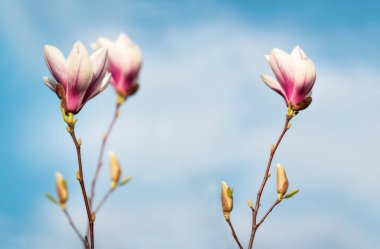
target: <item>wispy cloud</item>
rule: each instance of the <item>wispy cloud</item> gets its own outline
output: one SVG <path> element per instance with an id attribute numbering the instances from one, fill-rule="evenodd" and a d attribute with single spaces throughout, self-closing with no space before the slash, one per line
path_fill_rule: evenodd
<path id="1" fill-rule="evenodd" d="M 235 209 L 233 216 L 237 230 L 245 242 L 248 238 L 250 213 L 245 200 L 254 196 L 269 152 L 269 147 L 280 131 L 285 110 L 284 101 L 261 82 L 258 75 L 271 72 L 263 56 L 276 46 L 290 51 L 299 41 L 316 65 L 318 77 L 314 92 L 314 101 L 309 109 L 294 119 L 293 126 L 276 155 L 275 162 L 280 161 L 286 166 L 292 188 L 301 187 L 301 192 L 295 199 L 280 205 L 259 233 L 258 248 L 317 248 L 352 249 L 360 246 L 371 249 L 376 247 L 375 233 L 379 227 L 377 182 L 379 157 L 376 149 L 380 134 L 376 132 L 379 119 L 377 112 L 380 74 L 362 58 L 349 58 L 356 63 L 338 65 L 330 57 L 315 52 L 326 46 L 310 39 L 309 33 L 288 33 L 255 28 L 232 18 L 222 18 L 181 27 L 173 25 L 163 30 L 156 42 L 142 42 L 144 65 L 141 78 L 141 91 L 123 106 L 121 116 L 109 141 L 109 148 L 117 152 L 126 175 L 132 175 L 135 179 L 125 188 L 115 193 L 98 216 L 96 226 L 98 248 L 180 248 L 187 249 L 232 248 L 234 243 L 223 221 L 219 200 L 219 183 L 226 178 L 235 188 Z M 18 149 L 20 160 L 27 162 L 25 169 L 41 172 L 61 170 L 68 179 L 71 191 L 70 206 L 74 217 L 80 217 L 80 224 L 84 223 L 82 202 L 74 176 L 76 161 L 73 147 L 61 119 L 56 97 L 46 89 L 43 103 L 50 112 L 43 114 L 44 122 L 29 124 L 34 136 L 23 132 L 24 122 L 13 123 L 13 128 L 28 137 L 14 139 L 10 145 Z M 25 211 L 33 214 L 26 219 L 25 225 L 34 229 L 24 229 L 22 235 L 11 233 L 16 230 L 12 225 L 7 232 L 5 224 L 13 223 L 7 215 L 0 215 L 0 228 L 4 238 L 4 248 L 75 248 L 80 246 L 63 216 L 47 202 L 35 197 L 32 206 Z M 83 140 L 83 154 L 86 172 L 93 170 L 100 143 L 101 133 L 105 130 L 112 115 L 114 95 L 111 88 L 87 104 L 79 116 L 77 133 Z M 272 179 L 266 193 L 264 206 L 271 202 L 275 192 Z M 108 188 L 108 171 L 106 163 L 99 189 Z M 19 16 L 1 16 L 10 20 L 27 17 L 15 5 L 12 10 Z M 97 30 L 91 29 L 83 37 L 89 43 L 96 38 Z M 10 39 L 21 42 L 32 28 L 22 34 L 14 33 Z M 23 118 L 36 121 L 35 113 L 25 111 Z M 114 28 L 108 35 L 115 35 L 119 31 Z M 29 19 L 20 20 L 19 26 Z M 147 38 L 143 31 L 136 32 Z M 41 41 L 35 41 L 36 48 Z"/>

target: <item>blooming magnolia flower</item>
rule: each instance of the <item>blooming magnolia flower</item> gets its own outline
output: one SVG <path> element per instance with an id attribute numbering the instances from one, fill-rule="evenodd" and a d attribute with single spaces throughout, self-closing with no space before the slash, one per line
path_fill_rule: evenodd
<path id="1" fill-rule="evenodd" d="M 89 57 L 87 50 L 79 40 L 74 45 L 66 61 L 60 50 L 53 46 L 49 45 L 44 45 L 44 54 L 47 65 L 54 79 L 43 76 L 43 80 L 47 86 L 55 92 L 61 99 L 62 106 L 66 112 L 75 114 L 78 113 L 86 102 L 104 90 L 109 85 L 110 75 L 107 71 L 107 49 L 103 48 L 97 50 Z"/>
<path id="2" fill-rule="evenodd" d="M 111 82 L 117 93 L 125 98 L 135 93 L 138 87 L 137 80 L 142 63 L 142 57 L 141 52 L 138 46 L 132 42 L 126 34 L 121 33 L 115 42 L 113 42 L 105 38 L 101 37 L 92 45 L 95 50 L 100 47 L 104 47 L 108 48 L 109 58 L 108 69 L 112 76 Z"/>
<path id="3" fill-rule="evenodd" d="M 270 55 L 266 55 L 266 58 L 270 65 L 276 77 L 276 79 L 266 75 L 261 76 L 262 80 L 271 88 L 278 93 L 284 98 L 287 105 L 295 108 L 302 109 L 306 108 L 311 101 L 311 91 L 316 79 L 316 74 L 314 65 L 311 60 L 307 58 L 303 50 L 298 46 L 296 46 L 290 55 L 279 49 L 275 48 L 272 51 Z"/>

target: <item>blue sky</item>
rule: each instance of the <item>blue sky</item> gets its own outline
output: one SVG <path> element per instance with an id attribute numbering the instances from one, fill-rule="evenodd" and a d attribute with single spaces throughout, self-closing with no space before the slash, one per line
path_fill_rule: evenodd
<path id="1" fill-rule="evenodd" d="M 125 173 L 134 177 L 130 185 L 114 194 L 98 216 L 96 227 L 98 248 L 179 248 L 187 249 L 234 248 L 235 244 L 223 220 L 219 200 L 220 183 L 223 179 L 235 187 L 235 206 L 232 217 L 236 229 L 245 245 L 249 235 L 250 215 L 246 200 L 255 196 L 271 146 L 279 134 L 286 110 L 282 98 L 266 87 L 259 79 L 260 73 L 272 74 L 263 56 L 275 46 L 288 51 L 299 44 L 316 65 L 317 73 L 313 105 L 291 122 L 293 126 L 276 155 L 274 163 L 281 162 L 287 170 L 292 188 L 301 188 L 297 197 L 280 205 L 262 227 L 257 236 L 257 248 L 366 249 L 379 248 L 378 233 L 380 227 L 379 166 L 378 139 L 380 76 L 379 70 L 380 18 L 377 13 L 380 4 L 375 1 L 240 1 L 19 1 L 2 0 L 0 4 L 0 62 L 2 77 L 0 92 L 2 142 L 0 146 L 0 248 L 76 248 L 81 246 L 60 211 L 45 199 L 44 192 L 54 193 L 54 172 L 61 171 L 68 180 L 71 198 L 68 206 L 74 217 L 83 224 L 84 208 L 74 175 L 76 170 L 75 152 L 60 115 L 57 98 L 42 82 L 41 77 L 49 74 L 42 55 L 43 44 L 54 44 L 67 55 L 75 40 L 81 40 L 87 47 L 101 35 L 114 40 L 120 32 L 126 32 L 141 48 L 145 63 L 140 76 L 141 90 L 122 109 L 122 115 L 107 146 L 118 154 Z M 85 175 L 92 176 L 101 137 L 113 113 L 114 92 L 110 88 L 85 106 L 78 116 L 78 136 L 82 138 Z M 275 198 L 275 184 L 272 178 L 265 193 L 264 208 Z M 100 183 L 99 196 L 108 188 L 108 169 L 104 168 Z"/>

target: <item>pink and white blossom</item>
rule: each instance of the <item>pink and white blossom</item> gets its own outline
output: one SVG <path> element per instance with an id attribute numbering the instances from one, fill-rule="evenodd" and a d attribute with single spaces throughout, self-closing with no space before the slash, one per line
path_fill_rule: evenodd
<path id="1" fill-rule="evenodd" d="M 138 46 L 132 42 L 130 38 L 125 34 L 121 33 L 115 42 L 109 40 L 103 37 L 99 38 L 93 45 L 93 48 L 96 49 L 102 47 L 108 48 L 109 58 L 108 69 L 112 76 L 111 82 L 114 88 L 119 95 L 126 97 L 133 94 L 137 89 L 138 86 L 137 81 L 139 73 L 142 63 L 142 55 L 140 50 Z"/>
<path id="2" fill-rule="evenodd" d="M 107 71 L 107 49 L 103 48 L 96 50 L 90 57 L 86 49 L 80 41 L 77 41 L 74 45 L 67 59 L 67 61 L 59 49 L 50 45 L 44 45 L 44 55 L 46 63 L 53 77 L 54 78 L 43 77 L 43 80 L 48 87 L 59 95 L 64 95 L 58 97 L 62 98 L 64 105 L 63 107 L 67 113 L 77 114 L 86 102 L 100 93 L 109 85 L 110 75 Z M 58 94 L 57 85 L 61 85 L 64 92 Z"/>
<path id="3" fill-rule="evenodd" d="M 274 48 L 270 55 L 266 55 L 266 58 L 270 65 L 277 79 L 275 79 L 267 75 L 262 75 L 261 78 L 269 87 L 281 95 L 284 99 L 287 105 L 296 105 L 304 101 L 307 97 L 311 96 L 312 89 L 316 79 L 316 71 L 313 63 L 299 46 L 296 46 L 290 55 L 280 49 Z"/>

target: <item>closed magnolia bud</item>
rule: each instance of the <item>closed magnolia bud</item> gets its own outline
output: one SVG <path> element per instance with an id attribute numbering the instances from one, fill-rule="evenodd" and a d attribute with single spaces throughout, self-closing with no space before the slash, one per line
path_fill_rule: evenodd
<path id="1" fill-rule="evenodd" d="M 277 167 L 277 184 L 278 200 L 281 200 L 286 193 L 288 188 L 289 184 L 285 171 L 281 164 L 278 164 Z"/>
<path id="2" fill-rule="evenodd" d="M 64 208 L 68 198 L 68 193 L 66 180 L 63 177 L 58 171 L 56 174 L 56 184 L 58 199 L 61 206 L 61 208 L 65 209 Z"/>
<path id="3" fill-rule="evenodd" d="M 233 191 L 223 180 L 222 182 L 222 186 L 221 197 L 223 213 L 226 220 L 229 220 L 229 215 L 233 208 Z"/>
<path id="4" fill-rule="evenodd" d="M 110 170 L 112 185 L 112 189 L 116 188 L 116 187 L 118 184 L 121 174 L 121 168 L 118 160 L 114 152 L 109 152 Z"/>

